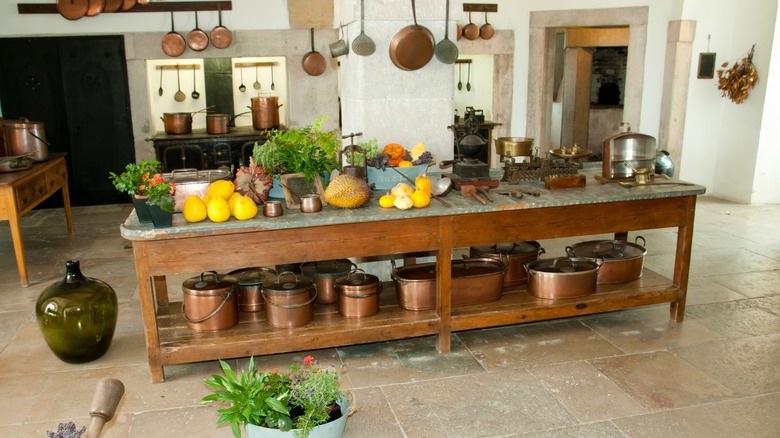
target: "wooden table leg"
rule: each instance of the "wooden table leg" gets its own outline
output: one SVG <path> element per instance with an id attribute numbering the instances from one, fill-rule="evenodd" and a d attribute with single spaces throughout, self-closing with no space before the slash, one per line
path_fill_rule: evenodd
<path id="1" fill-rule="evenodd" d="M 15 202 L 13 202 L 13 208 L 9 208 L 8 215 L 9 224 L 11 233 L 18 270 L 22 286 L 26 287 L 29 285 L 26 265 L 24 255 L 23 241 L 22 239 L 20 221 L 20 217 L 17 212 Z"/>
<path id="2" fill-rule="evenodd" d="M 677 300 L 671 303 L 670 308 L 670 318 L 677 322 L 682 322 L 684 318 L 687 294 L 687 287 L 689 278 L 690 260 L 692 253 L 692 240 L 696 197 L 691 197 L 686 213 L 685 225 L 678 227 L 678 231 L 676 253 L 674 265 L 673 283 L 679 290 Z"/>
<path id="3" fill-rule="evenodd" d="M 452 251 L 451 244 L 451 236 L 452 222 L 451 218 L 442 218 L 439 225 L 440 231 L 440 237 L 439 248 L 436 257 L 437 268 L 436 281 L 437 311 L 439 319 L 439 328 L 437 342 L 437 350 L 440 352 L 451 352 L 451 255 Z"/>
<path id="4" fill-rule="evenodd" d="M 61 188 L 66 220 L 68 233 L 72 235 L 73 233 L 72 212 L 69 198 L 69 191 L 67 181 Z"/>

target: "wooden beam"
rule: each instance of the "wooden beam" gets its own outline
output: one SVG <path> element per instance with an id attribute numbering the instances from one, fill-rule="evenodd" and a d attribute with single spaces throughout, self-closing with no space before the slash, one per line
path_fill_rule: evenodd
<path id="1" fill-rule="evenodd" d="M 165 2 L 151 2 L 145 5 L 138 4 L 129 10 L 120 10 L 111 13 L 159 12 L 174 12 L 197 11 L 215 11 L 219 10 L 226 11 L 232 10 L 232 1 L 205 1 L 201 2 L 195 1 Z M 17 3 L 18 14 L 59 14 L 55 3 L 47 4 L 29 3 Z"/>

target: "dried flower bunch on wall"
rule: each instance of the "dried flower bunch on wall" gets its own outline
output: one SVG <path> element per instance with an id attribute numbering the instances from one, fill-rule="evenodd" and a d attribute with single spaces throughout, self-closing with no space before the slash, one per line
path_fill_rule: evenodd
<path id="1" fill-rule="evenodd" d="M 745 58 L 734 62 L 733 66 L 727 69 L 729 62 L 726 62 L 721 65 L 722 68 L 717 71 L 718 83 L 718 89 L 722 91 L 721 96 L 727 97 L 736 104 L 742 103 L 748 96 L 749 90 L 755 86 L 758 82 L 758 74 L 756 69 L 752 62 L 755 46 L 754 44 Z"/>

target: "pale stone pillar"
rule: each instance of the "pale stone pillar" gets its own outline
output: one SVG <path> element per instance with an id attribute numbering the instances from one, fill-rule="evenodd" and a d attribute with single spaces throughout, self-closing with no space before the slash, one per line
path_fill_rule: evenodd
<path id="1" fill-rule="evenodd" d="M 685 124 L 685 120 L 692 54 L 692 44 L 695 33 L 695 21 L 689 20 L 675 20 L 669 22 L 667 32 L 667 43 L 665 61 L 663 87 L 659 128 L 658 148 L 667 150 L 675 163 L 675 174 L 679 172 Z"/>
<path id="2" fill-rule="evenodd" d="M 590 104 L 592 69 L 593 49 L 578 47 L 564 49 L 564 69 L 562 111 L 562 129 L 560 143 L 562 147 L 572 147 L 576 144 L 586 149 L 588 145 L 588 139 Z"/>

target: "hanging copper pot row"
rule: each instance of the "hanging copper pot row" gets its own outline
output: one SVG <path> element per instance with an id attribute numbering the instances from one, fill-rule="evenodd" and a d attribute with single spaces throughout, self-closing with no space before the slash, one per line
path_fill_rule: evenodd
<path id="1" fill-rule="evenodd" d="M 187 47 L 194 51 L 200 52 L 204 50 L 208 47 L 209 43 L 216 48 L 221 49 L 227 48 L 232 42 L 232 34 L 229 29 L 222 25 L 221 7 L 219 8 L 219 24 L 208 34 L 199 28 L 197 11 L 195 11 L 195 28 L 188 34 L 186 38 L 182 35 L 175 31 L 174 16 L 171 10 L 171 31 L 164 36 L 161 45 L 163 52 L 170 57 L 177 57 L 183 54 Z"/>
<path id="2" fill-rule="evenodd" d="M 56 6 L 59 13 L 65 18 L 71 20 L 76 20 L 86 16 L 90 17 L 105 13 L 130 10 L 138 4 L 143 5 L 149 4 L 150 0 L 57 0 Z"/>

